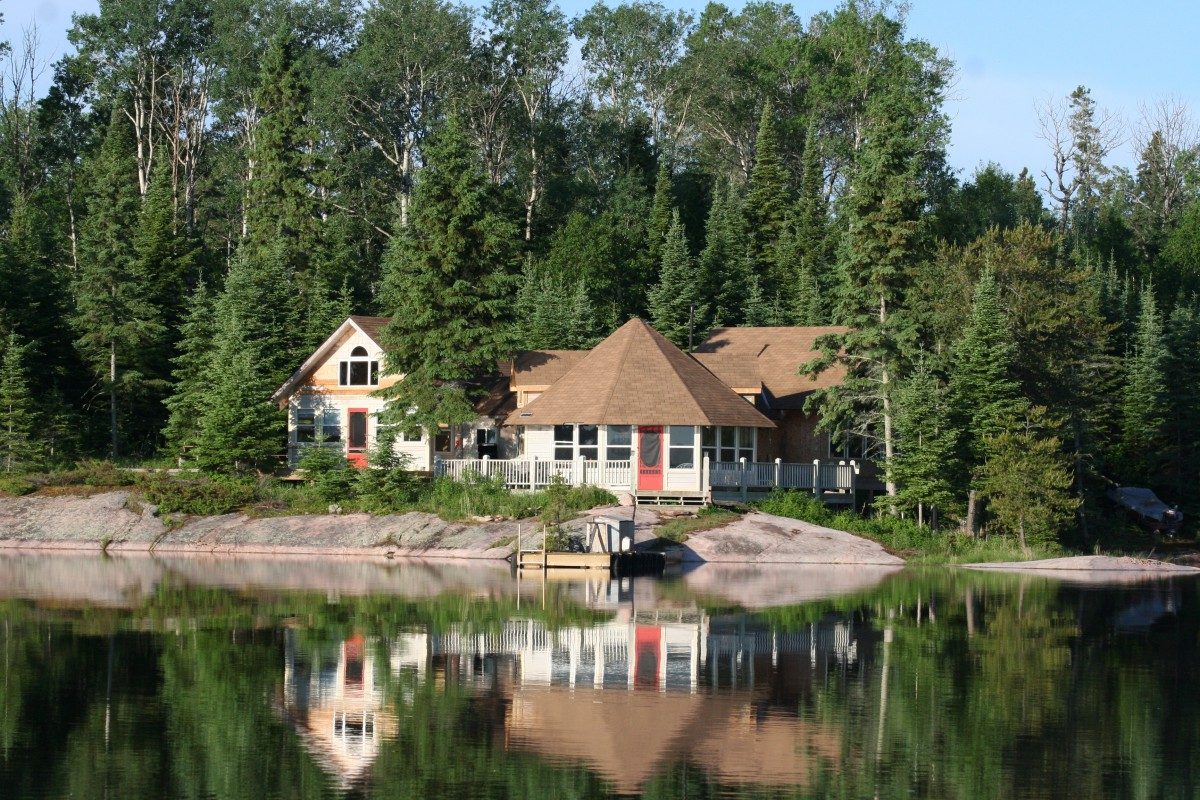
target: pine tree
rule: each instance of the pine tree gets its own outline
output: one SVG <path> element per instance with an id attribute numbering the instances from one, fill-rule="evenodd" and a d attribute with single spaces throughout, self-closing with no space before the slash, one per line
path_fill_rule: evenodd
<path id="1" fill-rule="evenodd" d="M 1069 460 L 1064 454 L 1061 440 L 1055 435 L 1056 427 L 1043 407 L 1035 406 L 1003 421 L 999 431 L 984 441 L 988 457 L 982 468 L 980 488 L 987 501 L 988 510 L 1001 530 L 1017 536 L 1023 550 L 1031 544 L 1046 544 L 1054 542 L 1059 533 L 1068 526 L 1079 502 L 1070 495 L 1072 480 Z"/>
<path id="2" fill-rule="evenodd" d="M 764 291 L 771 295 L 786 286 L 788 276 L 782 273 L 776 259 L 778 242 L 783 235 L 790 203 L 787 172 L 781 161 L 772 105 L 768 102 L 764 105 L 756 137 L 754 165 L 752 169 L 745 205 L 745 213 L 748 230 L 749 257 L 754 270 L 764 283 Z"/>
<path id="3" fill-rule="evenodd" d="M 169 413 L 163 434 L 170 452 L 181 455 L 191 449 L 197 438 L 213 368 L 212 350 L 216 327 L 214 316 L 214 300 L 205 283 L 201 281 L 188 299 L 188 305 L 180 329 L 180 338 L 172 363 L 174 384 L 172 394 L 164 401 Z"/>
<path id="4" fill-rule="evenodd" d="M 38 422 L 24 361 L 27 347 L 15 333 L 10 333 L 5 341 L 0 360 L 0 472 L 19 472 L 35 468 L 42 462 L 42 447 L 36 436 Z"/>
<path id="5" fill-rule="evenodd" d="M 148 381 L 154 378 L 152 361 L 164 331 L 160 309 L 154 305 L 145 278 L 137 268 L 137 253 L 131 245 L 129 232 L 136 227 L 140 198 L 134 179 L 135 172 L 129 123 L 115 111 L 91 174 L 88 213 L 81 226 L 79 247 L 80 267 L 73 290 L 76 306 L 75 324 L 78 350 L 97 378 L 108 400 L 110 455 L 115 458 L 120 450 L 119 439 L 123 408 L 127 412 L 131 403 L 145 393 Z"/>
<path id="6" fill-rule="evenodd" d="M 807 374 L 816 374 L 837 363 L 846 368 L 846 378 L 839 386 L 817 392 L 813 401 L 825 421 L 853 417 L 863 429 L 873 430 L 882 444 L 886 492 L 893 497 L 897 488 L 889 473 L 895 453 L 892 407 L 896 380 L 900 377 L 906 353 L 915 337 L 911 318 L 900 312 L 905 290 L 919 254 L 919 216 L 925 195 L 921 179 L 925 166 L 924 155 L 939 135 L 935 115 L 928 114 L 928 98 L 903 85 L 882 89 L 868 101 L 868 123 L 848 190 L 841 200 L 846 227 L 838 263 L 839 280 L 835 321 L 848 327 L 848 333 L 827 335 L 817 342 L 822 355 L 802 367 Z"/>
<path id="7" fill-rule="evenodd" d="M 940 514 L 954 510 L 958 504 L 962 467 L 958 457 L 962 432 L 950 410 L 949 390 L 923 361 L 898 388 L 896 403 L 896 426 L 898 446 L 893 472 L 898 485 L 897 502 L 901 508 L 917 509 L 919 521 L 929 520 L 932 527 L 937 528 Z"/>
<path id="8" fill-rule="evenodd" d="M 457 121 L 451 118 L 425 148 L 426 165 L 414 195 L 413 211 L 409 226 L 395 232 L 385 256 L 382 302 L 393 318 L 403 323 L 388 326 L 383 334 L 388 370 L 406 377 L 386 391 L 392 407 L 415 411 L 404 420 L 429 426 L 472 419 L 473 411 L 466 381 L 494 371 L 496 360 L 510 354 L 514 339 L 510 318 L 517 253 L 518 231 L 506 216 L 498 189 L 487 180 Z"/>
<path id="9" fill-rule="evenodd" d="M 700 255 L 699 263 L 705 286 L 704 295 L 712 303 L 711 314 L 715 325 L 736 325 L 743 322 L 753 276 L 748 263 L 744 223 L 741 216 L 738 198 L 732 186 L 720 182 L 714 187 L 713 202 L 707 219 L 705 246 Z"/>
<path id="10" fill-rule="evenodd" d="M 1141 291 L 1141 307 L 1130 353 L 1127 357 L 1121 405 L 1121 446 L 1122 466 L 1127 479 L 1138 484 L 1152 479 L 1161 460 L 1168 409 L 1166 374 L 1169 356 L 1160 315 L 1151 286 L 1147 285 Z"/>
<path id="11" fill-rule="evenodd" d="M 649 297 L 651 324 L 666 338 L 681 347 L 687 347 L 699 341 L 707 330 L 708 307 L 703 295 L 703 282 L 700 268 L 689 252 L 682 225 L 677 212 L 673 214 L 662 252 L 659 282 L 650 290 Z"/>
<path id="12" fill-rule="evenodd" d="M 1019 385 L 1013 377 L 1015 348 L 994 275 L 986 269 L 977 282 L 971 310 L 961 337 L 951 348 L 950 391 L 951 401 L 964 430 L 963 441 L 968 462 L 978 465 L 985 458 L 985 440 L 998 434 L 1003 421 L 1022 412 L 1023 402 Z"/>

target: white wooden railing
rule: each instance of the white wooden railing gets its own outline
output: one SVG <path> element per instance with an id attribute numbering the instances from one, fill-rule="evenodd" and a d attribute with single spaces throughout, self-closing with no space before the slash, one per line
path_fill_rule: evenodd
<path id="1" fill-rule="evenodd" d="M 712 462 L 709 466 L 709 486 L 715 489 L 738 490 L 744 491 L 777 488 L 806 490 L 818 494 L 826 492 L 853 492 L 860 466 L 854 461 L 827 462 L 816 460 L 810 463 L 784 463 L 780 458 L 772 462 L 751 462 L 743 458 L 735 462 Z"/>
<path id="2" fill-rule="evenodd" d="M 482 459 L 435 459 L 434 474 L 461 480 L 470 474 L 489 479 L 499 477 L 508 488 L 534 490 L 548 486 L 556 475 L 573 486 L 591 485 L 610 489 L 627 490 L 633 487 L 632 461 L 590 460 Z M 706 456 L 699 480 L 705 490 L 712 489 L 748 493 L 780 488 L 804 490 L 819 495 L 827 493 L 854 493 L 859 466 L 855 461 L 814 461 L 810 463 L 786 463 L 779 459 L 772 462 L 754 462 L 743 459 L 732 462 L 709 462 Z"/>
<path id="3" fill-rule="evenodd" d="M 577 460 L 493 459 L 485 457 L 480 459 L 435 459 L 434 476 L 446 476 L 458 480 L 472 474 L 488 479 L 499 477 L 507 487 L 517 489 L 538 489 L 547 487 L 556 476 L 573 486 L 593 485 L 605 488 L 628 489 L 632 486 L 632 466 L 630 460 L 611 461 Z"/>

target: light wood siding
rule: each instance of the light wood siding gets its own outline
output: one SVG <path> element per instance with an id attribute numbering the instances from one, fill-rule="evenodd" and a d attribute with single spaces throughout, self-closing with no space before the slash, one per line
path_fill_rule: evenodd
<path id="1" fill-rule="evenodd" d="M 307 398 L 324 409 L 336 409 L 339 413 L 343 444 L 348 439 L 349 431 L 348 409 L 364 409 L 368 412 L 367 425 L 367 440 L 368 450 L 378 439 L 378 414 L 386 405 L 384 399 L 371 395 L 380 389 L 394 385 L 400 378 L 394 375 L 383 374 L 384 353 L 369 337 L 350 327 L 327 358 L 313 370 L 307 381 L 300 385 L 289 399 L 289 451 L 294 454 L 297 441 L 296 424 L 297 413 Z M 340 386 L 339 363 L 348 360 L 353 349 L 360 346 L 365 348 L 370 359 L 379 361 L 381 375 L 378 386 Z M 432 470 L 433 439 L 427 432 L 419 442 L 397 441 L 395 452 L 408 455 L 411 469 L 426 471 Z"/>

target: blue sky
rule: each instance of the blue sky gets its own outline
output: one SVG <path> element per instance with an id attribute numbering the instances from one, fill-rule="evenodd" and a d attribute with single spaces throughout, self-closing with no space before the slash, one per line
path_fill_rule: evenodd
<path id="1" fill-rule="evenodd" d="M 1049 97 L 1066 95 L 1078 84 L 1088 85 L 1100 105 L 1135 120 L 1141 104 L 1168 95 L 1197 108 L 1200 97 L 1200 60 L 1196 54 L 1196 39 L 1200 32 L 1200 3 L 1164 0 L 1139 3 L 1104 0 L 1064 2 L 1060 0 L 913 0 L 909 14 L 909 34 L 928 40 L 956 62 L 958 75 L 945 108 L 952 118 L 951 165 L 966 175 L 979 163 L 992 159 L 1013 172 L 1027 165 L 1036 173 L 1047 164 L 1046 148 L 1037 135 L 1035 104 Z M 55 58 L 69 48 L 65 34 L 72 12 L 95 10 L 95 0 L 0 0 L 5 20 L 3 37 L 14 41 L 22 27 L 36 22 L 46 57 Z M 793 4 L 802 18 L 833 7 L 836 2 L 802 0 Z M 559 0 L 568 16 L 583 10 L 592 0 Z M 698 11 L 703 3 L 662 0 L 670 6 Z M 1133 156 L 1125 146 L 1113 156 L 1116 162 L 1129 165 Z"/>

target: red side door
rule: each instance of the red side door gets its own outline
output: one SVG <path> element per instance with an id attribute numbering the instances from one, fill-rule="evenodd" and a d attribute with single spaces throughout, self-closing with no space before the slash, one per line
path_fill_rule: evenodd
<path id="1" fill-rule="evenodd" d="M 347 443 L 347 460 L 355 467 L 362 468 L 367 465 L 367 409 L 348 409 L 348 416 L 349 429 Z"/>
<path id="2" fill-rule="evenodd" d="M 638 426 L 638 477 L 637 486 L 639 490 L 655 491 L 663 489 L 663 426 Z"/>

